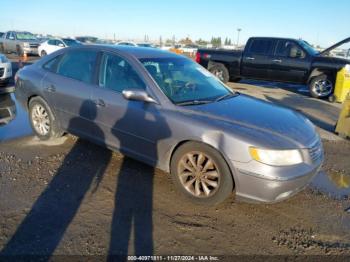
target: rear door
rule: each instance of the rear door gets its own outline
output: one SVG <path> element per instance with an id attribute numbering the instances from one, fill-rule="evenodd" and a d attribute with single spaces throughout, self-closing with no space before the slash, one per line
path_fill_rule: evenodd
<path id="1" fill-rule="evenodd" d="M 48 72 L 43 81 L 43 86 L 49 101 L 52 101 L 53 106 L 63 128 L 72 133 L 87 136 L 91 136 L 91 126 L 92 124 L 90 111 L 92 90 L 93 86 L 92 83 L 96 64 L 97 52 L 93 50 L 84 49 L 86 50 L 73 50 L 60 56 L 53 66 L 53 72 L 48 70 Z"/>
<path id="2" fill-rule="evenodd" d="M 274 53 L 274 55 L 271 61 L 270 73 L 272 80 L 284 82 L 302 83 L 306 80 L 309 70 L 311 66 L 311 60 L 308 55 L 296 41 L 292 40 L 280 39 L 282 40 L 278 40 Z"/>
<path id="3" fill-rule="evenodd" d="M 272 52 L 276 41 L 274 39 L 262 38 L 254 38 L 249 41 L 243 55 L 241 68 L 242 76 L 245 77 L 255 79 L 263 79 L 265 80 L 270 79 L 269 72 L 270 65 L 271 61 Z"/>

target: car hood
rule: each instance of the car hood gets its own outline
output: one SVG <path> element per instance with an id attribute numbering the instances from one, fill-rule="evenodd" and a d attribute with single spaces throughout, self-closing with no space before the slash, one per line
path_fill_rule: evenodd
<path id="1" fill-rule="evenodd" d="M 338 47 L 349 42 L 350 42 L 350 37 L 348 38 L 347 38 L 335 44 L 321 52 L 320 55 L 325 55 L 329 54 L 329 52 Z"/>
<path id="2" fill-rule="evenodd" d="M 232 124 L 232 126 L 239 125 L 259 133 L 259 137 L 266 135 L 277 136 L 279 141 L 283 140 L 299 147 L 307 147 L 316 138 L 316 133 L 314 125 L 305 117 L 299 113 L 293 110 L 275 105 L 271 103 L 266 102 L 244 95 L 239 95 L 239 96 L 224 100 L 219 102 L 187 107 L 195 114 L 199 114 L 213 120 L 227 122 Z M 270 140 L 272 137 L 266 137 L 266 140 Z"/>

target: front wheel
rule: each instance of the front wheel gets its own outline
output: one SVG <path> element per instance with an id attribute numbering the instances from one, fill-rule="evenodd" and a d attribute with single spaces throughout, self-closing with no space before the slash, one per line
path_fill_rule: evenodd
<path id="1" fill-rule="evenodd" d="M 42 50 L 41 53 L 41 57 L 43 57 L 47 55 L 46 51 L 44 50 Z"/>
<path id="2" fill-rule="evenodd" d="M 43 99 L 39 97 L 35 97 L 30 100 L 29 105 L 29 113 L 30 123 L 35 134 L 40 140 L 47 140 L 60 137 L 63 133 L 60 128 L 49 106 Z"/>
<path id="3" fill-rule="evenodd" d="M 315 98 L 326 98 L 330 96 L 333 92 L 334 88 L 334 82 L 333 78 L 325 74 L 322 74 L 322 75 L 314 77 L 310 82 L 309 87 L 310 95 Z"/>
<path id="4" fill-rule="evenodd" d="M 193 202 L 197 204 L 214 205 L 221 203 L 231 195 L 233 190 L 233 179 L 229 168 L 226 162 L 218 151 L 208 145 L 197 142 L 188 142 L 178 148 L 174 154 L 171 161 L 171 174 L 175 184 L 181 192 Z"/>

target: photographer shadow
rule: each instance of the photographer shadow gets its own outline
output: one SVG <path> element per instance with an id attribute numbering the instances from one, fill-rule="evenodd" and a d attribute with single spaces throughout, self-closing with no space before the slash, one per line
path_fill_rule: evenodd
<path id="1" fill-rule="evenodd" d="M 40 255 L 42 260 L 49 260 L 52 255 L 59 244 L 62 238 L 77 212 L 86 194 L 95 181 L 95 189 L 99 184 L 108 165 L 111 158 L 112 152 L 79 139 L 67 155 L 51 181 L 35 202 L 30 211 L 26 216 L 4 248 L 0 252 L 0 256 L 9 256 L 13 258 L 22 256 L 35 255 Z M 89 101 L 84 101 L 80 109 L 80 116 L 89 109 L 91 113 L 91 118 L 89 122 L 89 132 L 96 134 L 103 138 L 105 133 L 96 125 L 93 122 L 96 116 L 96 106 Z M 82 117 L 75 117 L 70 120 L 68 131 L 72 130 L 72 132 L 83 123 Z M 91 154 L 85 153 L 95 151 Z M 91 162 L 96 163 L 91 166 Z"/>

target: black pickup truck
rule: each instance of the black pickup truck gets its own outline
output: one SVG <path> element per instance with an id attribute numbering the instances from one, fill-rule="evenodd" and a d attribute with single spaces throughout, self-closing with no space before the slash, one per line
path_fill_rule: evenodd
<path id="1" fill-rule="evenodd" d="M 233 81 L 237 81 L 243 78 L 264 80 L 280 82 L 288 82 L 298 84 L 308 84 L 310 93 L 313 97 L 321 98 L 330 96 L 333 92 L 337 72 L 350 63 L 348 59 L 343 59 L 330 56 L 332 50 L 346 43 L 350 42 L 350 38 L 345 39 L 320 53 L 305 41 L 301 40 L 283 38 L 261 37 L 253 37 L 248 40 L 244 50 L 198 49 L 196 56 L 196 61 L 206 68 L 224 82 Z"/>

